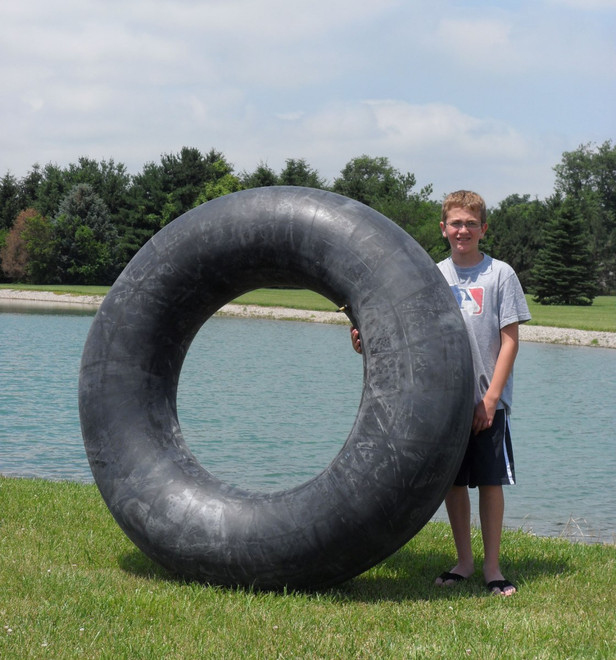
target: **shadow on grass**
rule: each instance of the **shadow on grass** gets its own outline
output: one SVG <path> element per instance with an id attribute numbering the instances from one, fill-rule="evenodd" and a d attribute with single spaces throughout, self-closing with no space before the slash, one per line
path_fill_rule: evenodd
<path id="1" fill-rule="evenodd" d="M 418 550 L 412 547 L 412 542 L 356 578 L 328 589 L 297 592 L 309 597 L 313 595 L 341 601 L 380 602 L 384 601 L 397 602 L 431 600 L 441 599 L 445 600 L 488 596 L 480 569 L 469 579 L 452 587 L 439 587 L 434 584 L 434 580 L 442 571 L 450 568 L 453 561 L 452 552 Z M 572 568 L 570 560 L 560 552 L 552 556 L 538 548 L 536 552 L 526 551 L 522 557 L 504 561 L 503 567 L 506 577 L 524 589 L 547 575 L 553 576 L 569 572 Z M 136 548 L 119 558 L 120 569 L 144 579 L 166 582 L 183 583 L 191 581 L 168 571 L 154 562 Z M 255 589 L 229 586 L 228 591 L 254 593 Z"/>
<path id="2" fill-rule="evenodd" d="M 464 581 L 448 587 L 434 585 L 436 577 L 445 570 L 449 570 L 455 562 L 454 556 L 449 552 L 427 552 L 405 547 L 376 566 L 353 580 L 337 587 L 336 591 L 345 599 L 368 602 L 381 601 L 401 602 L 411 600 L 459 599 L 465 597 L 481 597 L 490 595 L 486 588 L 479 563 L 474 575 Z M 503 562 L 504 575 L 520 588 L 528 586 L 547 575 L 554 575 L 568 572 L 571 568 L 569 562 L 561 557 L 556 558 L 530 556 Z"/>
<path id="3" fill-rule="evenodd" d="M 175 581 L 179 582 L 183 580 L 152 560 L 139 549 L 135 548 L 130 551 L 120 556 L 118 562 L 119 566 L 122 570 L 135 576 L 141 578 L 148 580 Z"/>

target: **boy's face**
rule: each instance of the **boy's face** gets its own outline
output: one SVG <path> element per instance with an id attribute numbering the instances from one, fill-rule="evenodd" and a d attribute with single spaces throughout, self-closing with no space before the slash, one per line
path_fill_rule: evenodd
<path id="1" fill-rule="evenodd" d="M 475 211 L 458 207 L 454 207 L 448 211 L 445 223 L 441 222 L 440 225 L 443 235 L 448 241 L 450 245 L 452 253 L 452 257 L 456 262 L 456 256 L 461 260 L 468 260 L 468 258 L 479 254 L 479 241 L 484 236 L 487 229 L 487 224 L 482 225 L 479 211 Z"/>

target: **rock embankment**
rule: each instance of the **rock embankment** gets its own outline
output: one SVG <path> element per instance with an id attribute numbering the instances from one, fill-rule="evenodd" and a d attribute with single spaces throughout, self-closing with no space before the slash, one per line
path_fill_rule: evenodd
<path id="1" fill-rule="evenodd" d="M 520 328 L 520 340 L 527 341 L 579 346 L 592 346 L 616 349 L 616 333 L 538 326 L 523 324 Z M 333 312 L 322 312 L 275 307 L 264 307 L 252 305 L 227 304 L 217 314 L 247 318 L 266 318 L 278 320 L 290 320 L 327 323 L 347 323 L 348 320 L 344 314 Z M 79 305 L 97 307 L 102 302 L 103 296 L 88 296 L 56 293 L 44 291 L 27 291 L 8 289 L 0 289 L 0 299 L 15 304 L 27 304 L 56 305 L 62 307 L 69 305 Z"/>

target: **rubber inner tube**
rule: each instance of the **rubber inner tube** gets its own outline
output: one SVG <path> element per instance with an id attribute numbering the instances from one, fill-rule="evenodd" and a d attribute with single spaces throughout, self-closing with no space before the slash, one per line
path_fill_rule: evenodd
<path id="1" fill-rule="evenodd" d="M 331 192 L 297 187 L 270 187 L 238 192 L 209 202 L 186 213 L 158 232 L 133 258 L 107 294 L 94 319 L 83 351 L 79 388 L 79 405 L 83 439 L 95 482 L 119 526 L 145 554 L 168 569 L 187 578 L 224 585 L 249 585 L 259 588 L 321 588 L 349 579 L 389 556 L 420 530 L 435 512 L 455 477 L 466 445 L 472 416 L 472 363 L 465 326 L 452 294 L 433 261 L 405 231 L 371 208 Z M 362 335 L 364 384 L 357 417 L 339 453 L 319 475 L 294 488 L 271 493 L 248 491 L 222 482 L 200 465 L 185 444 L 177 417 L 176 398 L 179 375 L 187 350 L 200 327 L 222 306 L 251 289 L 278 285 L 310 288 L 343 307 Z"/>

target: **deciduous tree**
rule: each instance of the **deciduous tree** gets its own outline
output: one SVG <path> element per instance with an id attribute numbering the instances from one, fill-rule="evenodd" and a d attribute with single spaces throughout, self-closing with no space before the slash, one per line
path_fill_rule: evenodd
<path id="1" fill-rule="evenodd" d="M 243 187 L 246 189 L 278 185 L 278 178 L 274 170 L 265 163 L 261 162 L 252 173 L 242 172 L 240 178 Z"/>
<path id="2" fill-rule="evenodd" d="M 343 169 L 340 176 L 334 180 L 333 190 L 370 206 L 395 222 L 415 238 L 436 261 L 440 259 L 446 254 L 446 244 L 442 239 L 439 227 L 440 205 L 430 200 L 432 185 L 425 186 L 419 192 L 415 192 L 416 179 L 413 173 L 403 174 L 391 165 L 387 157 L 371 157 L 363 155 L 349 161 Z"/>
<path id="3" fill-rule="evenodd" d="M 387 157 L 371 157 L 363 155 L 350 160 L 341 171 L 340 176 L 335 179 L 333 185 L 333 191 L 354 199 L 374 208 L 378 204 L 390 199 L 406 199 L 409 192 L 415 186 L 416 182 L 414 175 L 410 174 L 403 175 L 391 165 Z"/>
<path id="4" fill-rule="evenodd" d="M 285 166 L 282 170 L 278 178 L 279 185 L 292 186 L 300 186 L 321 189 L 325 187 L 325 181 L 319 175 L 317 171 L 310 167 L 305 159 L 291 159 L 286 160 Z"/>
<path id="5" fill-rule="evenodd" d="M 60 283 L 55 261 L 53 230 L 51 222 L 38 213 L 27 219 L 22 235 L 25 241 L 28 255 L 27 274 L 27 281 L 31 283 L 46 284 L 55 284 Z"/>
<path id="6" fill-rule="evenodd" d="M 548 223 L 548 207 L 546 203 L 537 199 L 531 200 L 530 195 L 510 195 L 495 208 L 490 211 L 488 222 L 489 251 L 492 256 L 508 263 L 514 268 L 524 289 L 528 290 L 531 284 L 531 271 L 535 263 L 537 254 L 542 245 L 543 228 Z"/>
<path id="7" fill-rule="evenodd" d="M 195 205 L 199 205 L 216 198 L 242 190 L 243 186 L 239 178 L 235 176 L 227 163 L 222 159 L 213 164 L 211 170 L 217 175 L 204 183 L 201 193 L 198 196 Z"/>
<path id="8" fill-rule="evenodd" d="M 11 229 L 7 234 L 5 244 L 0 251 L 0 259 L 2 270 L 6 277 L 13 281 L 20 282 L 27 281 L 28 275 L 28 264 L 29 258 L 27 245 L 24 233 L 29 219 L 36 217 L 39 214 L 33 209 L 28 209 L 19 213 Z"/>

